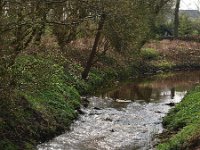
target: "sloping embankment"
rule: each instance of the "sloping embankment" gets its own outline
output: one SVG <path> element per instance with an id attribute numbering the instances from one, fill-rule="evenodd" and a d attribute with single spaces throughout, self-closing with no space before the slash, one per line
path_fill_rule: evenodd
<path id="1" fill-rule="evenodd" d="M 164 119 L 163 123 L 166 128 L 168 133 L 163 142 L 163 143 L 158 145 L 157 148 L 159 150 L 193 150 L 200 146 L 200 87 L 198 86 L 186 95 L 186 96 L 181 103 L 180 103 L 173 109 L 170 112 Z"/>

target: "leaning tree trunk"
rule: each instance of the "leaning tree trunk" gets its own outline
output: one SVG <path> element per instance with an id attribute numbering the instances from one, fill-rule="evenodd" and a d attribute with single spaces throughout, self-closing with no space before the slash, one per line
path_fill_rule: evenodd
<path id="1" fill-rule="evenodd" d="M 175 16 L 174 21 L 174 37 L 177 38 L 178 36 L 179 22 L 179 12 L 180 4 L 180 0 L 177 0 L 176 3 L 175 13 L 174 16 L 175 14 L 174 18 Z"/>
<path id="2" fill-rule="evenodd" d="M 89 57 L 84 70 L 82 73 L 82 79 L 86 80 L 87 78 L 93 63 L 97 50 L 97 49 L 100 39 L 104 25 L 106 16 L 107 15 L 103 14 L 100 19 L 98 29 L 96 34 L 95 39 L 92 50 Z"/>

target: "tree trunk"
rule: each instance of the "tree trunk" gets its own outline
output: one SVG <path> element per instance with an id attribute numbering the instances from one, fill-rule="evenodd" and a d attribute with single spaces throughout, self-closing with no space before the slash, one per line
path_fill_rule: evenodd
<path id="1" fill-rule="evenodd" d="M 179 12 L 180 4 L 180 0 L 177 0 L 176 3 L 175 13 L 174 24 L 174 37 L 177 38 L 178 36 L 179 22 Z"/>
<path id="2" fill-rule="evenodd" d="M 42 36 L 45 32 L 46 22 L 47 21 L 42 21 L 41 25 L 40 26 L 37 31 L 37 35 L 36 33 L 35 38 L 34 44 L 39 45 L 40 45 Z"/>
<path id="3" fill-rule="evenodd" d="M 84 70 L 82 73 L 82 79 L 86 80 L 87 78 L 93 63 L 93 61 L 95 57 L 97 49 L 100 39 L 102 31 L 102 30 L 104 26 L 106 15 L 104 14 L 102 14 L 100 19 L 98 29 L 96 34 L 95 39 L 92 50 L 89 57 Z"/>
<path id="4" fill-rule="evenodd" d="M 42 13 L 37 15 L 39 16 L 36 16 L 40 18 L 40 22 L 38 27 L 36 29 L 36 33 L 34 41 L 34 44 L 39 45 L 40 45 L 42 36 L 45 32 L 46 27 L 47 15 L 49 10 L 46 8 L 45 3 L 38 3 L 38 5 L 42 5 L 42 7 L 40 8 L 36 8 L 39 10 L 36 10 Z M 41 9 L 43 10 L 40 10 Z"/>

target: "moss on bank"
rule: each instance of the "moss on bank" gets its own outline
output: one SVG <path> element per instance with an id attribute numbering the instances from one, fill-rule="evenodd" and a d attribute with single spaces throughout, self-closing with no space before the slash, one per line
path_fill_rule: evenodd
<path id="1" fill-rule="evenodd" d="M 157 148 L 159 150 L 188 150 L 195 149 L 195 147 L 200 145 L 200 94 L 200 86 L 199 86 L 195 88 L 195 89 L 188 93 L 181 103 L 180 103 L 173 109 L 170 112 L 164 119 L 163 125 L 164 123 L 164 125 L 167 129 L 169 133 L 171 133 L 165 140 L 163 143 L 158 145 Z"/>
<path id="2" fill-rule="evenodd" d="M 76 110 L 80 103 L 80 97 L 78 91 L 71 85 L 67 82 L 68 78 L 65 72 L 63 67 L 58 65 L 54 62 L 48 59 L 45 59 L 41 57 L 35 57 L 28 55 L 24 55 L 17 58 L 15 63 L 10 70 L 10 72 L 15 80 L 15 84 L 14 87 L 9 95 L 4 97 L 1 94 L 1 101 L 0 108 L 1 112 L 0 119 L 0 130 L 1 136 L 0 145 L 0 149 L 4 150 L 21 149 L 33 149 L 33 145 L 41 141 L 41 142 L 53 137 L 54 136 L 61 133 L 68 128 L 70 124 L 77 115 Z M 6 90 L 5 93 L 9 93 Z"/>

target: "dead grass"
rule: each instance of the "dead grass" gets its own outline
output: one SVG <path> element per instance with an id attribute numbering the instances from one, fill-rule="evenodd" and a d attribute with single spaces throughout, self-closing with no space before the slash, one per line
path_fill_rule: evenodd
<path id="1" fill-rule="evenodd" d="M 151 41 L 151 42 L 146 44 L 145 47 L 152 48 L 156 49 L 159 53 L 160 51 L 161 56 L 167 60 L 170 61 L 174 62 L 177 65 L 185 64 L 188 65 L 198 65 L 200 61 L 200 43 L 198 42 L 187 41 L 177 40 L 164 40 L 160 41 Z"/>

